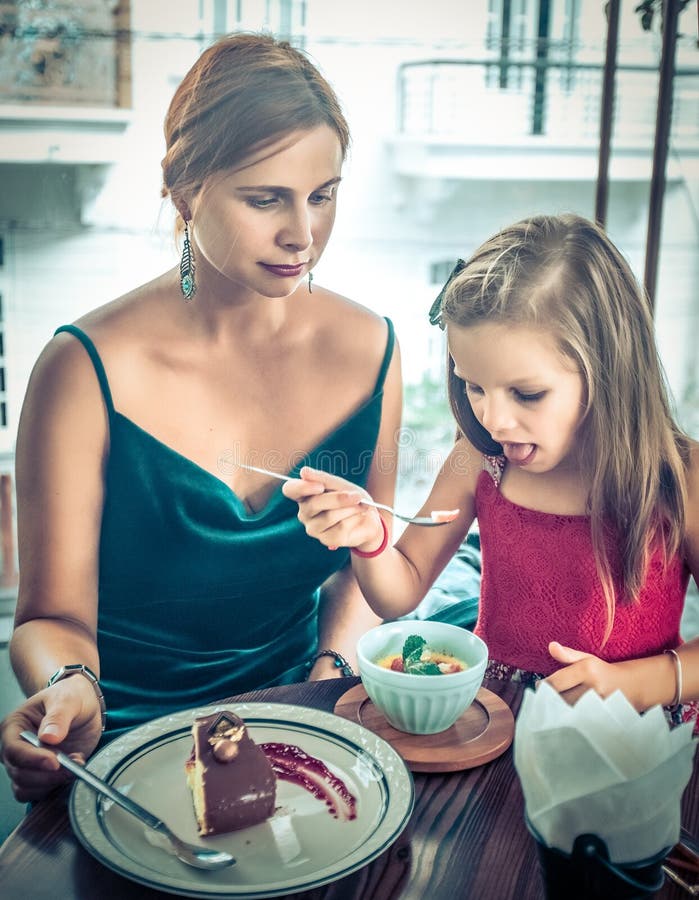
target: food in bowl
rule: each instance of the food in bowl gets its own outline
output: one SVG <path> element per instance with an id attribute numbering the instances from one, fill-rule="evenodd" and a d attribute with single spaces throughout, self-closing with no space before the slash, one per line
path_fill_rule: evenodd
<path id="1" fill-rule="evenodd" d="M 374 706 L 395 729 L 412 734 L 434 734 L 451 727 L 473 702 L 481 686 L 488 658 L 487 646 L 480 638 L 466 629 L 442 622 L 425 620 L 399 620 L 381 624 L 371 629 L 360 638 L 357 645 L 357 659 L 363 686 Z M 402 655 L 402 649 L 409 637 L 418 639 L 421 656 L 423 648 L 420 638 L 433 650 L 443 651 L 466 665 L 462 670 L 445 677 L 430 677 L 383 667 L 377 663 L 389 656 Z"/>
<path id="2" fill-rule="evenodd" d="M 405 641 L 401 653 L 393 653 L 376 660 L 377 665 L 387 669 L 408 674 L 425 675 L 441 675 L 454 674 L 465 670 L 469 666 L 465 662 L 450 654 L 428 646 L 426 639 L 419 635 L 410 635 Z"/>

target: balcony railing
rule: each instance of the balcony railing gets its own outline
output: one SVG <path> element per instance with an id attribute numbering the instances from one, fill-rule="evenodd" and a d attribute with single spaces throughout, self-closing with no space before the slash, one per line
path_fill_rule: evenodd
<path id="1" fill-rule="evenodd" d="M 398 130 L 399 134 L 476 142 L 531 140 L 535 138 L 585 147 L 597 147 L 599 140 L 602 69 L 600 65 L 547 61 L 507 62 L 513 74 L 503 87 L 499 64 L 490 61 L 474 60 L 433 59 L 406 63 L 399 70 Z M 617 89 L 613 141 L 617 147 L 652 148 L 655 126 L 658 79 L 658 69 L 650 66 L 620 66 L 617 70 Z M 699 150 L 699 68 L 683 68 L 676 71 L 671 142 L 679 148 Z"/>

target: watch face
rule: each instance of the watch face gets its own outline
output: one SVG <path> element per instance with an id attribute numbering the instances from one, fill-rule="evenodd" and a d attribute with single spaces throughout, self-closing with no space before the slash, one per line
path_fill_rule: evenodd
<path id="1" fill-rule="evenodd" d="M 63 667 L 63 675 L 67 674 L 80 672 L 88 675 L 88 678 L 91 674 L 85 665 L 77 664 L 71 664 Z"/>
<path id="2" fill-rule="evenodd" d="M 61 667 L 51 676 L 47 684 L 50 685 L 73 673 L 80 673 L 85 675 L 89 679 L 94 682 L 98 681 L 97 677 L 88 666 L 81 664 L 69 664 Z"/>

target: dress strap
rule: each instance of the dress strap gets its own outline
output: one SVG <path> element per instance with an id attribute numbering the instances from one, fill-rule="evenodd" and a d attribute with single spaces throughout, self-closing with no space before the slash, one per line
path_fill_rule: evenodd
<path id="1" fill-rule="evenodd" d="M 376 394 L 382 390 L 387 372 L 392 358 L 395 341 L 395 335 L 393 323 L 388 317 L 384 317 L 388 327 L 388 331 L 386 347 L 384 356 L 377 380 L 374 393 Z"/>
<path id="2" fill-rule="evenodd" d="M 81 329 L 74 325 L 70 324 L 61 326 L 54 331 L 54 336 L 63 332 L 71 334 L 81 342 L 88 354 L 94 367 L 101 390 L 108 413 L 110 422 L 114 413 L 114 408 L 110 389 L 106 373 L 102 361 L 96 348 L 90 337 Z"/>

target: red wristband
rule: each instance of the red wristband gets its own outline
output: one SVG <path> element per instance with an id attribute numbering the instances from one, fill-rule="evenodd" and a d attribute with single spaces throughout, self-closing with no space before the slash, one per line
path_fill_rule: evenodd
<path id="1" fill-rule="evenodd" d="M 382 525 L 383 532 L 383 536 L 380 546 L 373 551 L 369 552 L 365 552 L 355 548 L 351 548 L 351 552 L 361 558 L 372 558 L 381 554 L 386 548 L 388 544 L 389 536 L 387 527 L 383 518 L 379 513 L 379 517 Z"/>

